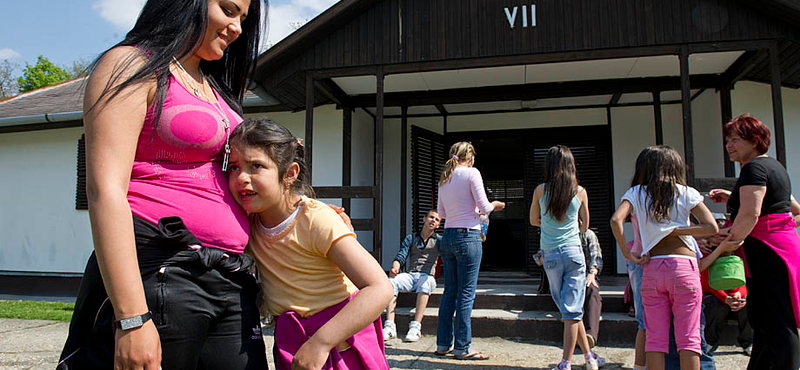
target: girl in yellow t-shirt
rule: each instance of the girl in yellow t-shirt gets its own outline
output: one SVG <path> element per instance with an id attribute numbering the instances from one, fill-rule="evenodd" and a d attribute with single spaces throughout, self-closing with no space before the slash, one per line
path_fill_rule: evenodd
<path id="1" fill-rule="evenodd" d="M 247 119 L 235 128 L 230 137 L 231 149 L 228 184 L 236 202 L 250 214 L 251 237 L 248 249 L 257 262 L 264 292 L 267 313 L 276 317 L 274 361 L 278 369 L 388 369 L 383 344 L 380 314 L 394 294 L 384 270 L 361 245 L 339 215 L 329 206 L 312 198 L 313 190 L 309 184 L 302 143 L 285 128 L 268 119 Z"/>

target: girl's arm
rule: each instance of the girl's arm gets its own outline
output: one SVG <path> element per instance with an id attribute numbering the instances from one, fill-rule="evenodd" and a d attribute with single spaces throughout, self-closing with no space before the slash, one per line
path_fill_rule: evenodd
<path id="1" fill-rule="evenodd" d="M 129 87 L 110 101 L 102 93 L 107 85 L 115 86 L 144 63 L 137 50 L 131 47 L 119 47 L 109 51 L 99 62 L 88 81 L 84 101 L 84 126 L 86 142 L 87 182 L 87 194 L 94 247 L 103 281 L 117 319 L 128 318 L 148 312 L 137 259 L 131 211 L 127 198 L 129 181 L 138 138 L 143 125 L 148 104 L 155 92 L 155 81 L 150 81 Z M 115 368 L 125 369 L 134 368 L 157 369 L 161 359 L 159 336 L 151 319 L 141 327 L 125 331 L 115 330 Z M 114 80 L 118 68 L 133 57 L 133 62 L 121 76 Z"/>
<path id="2" fill-rule="evenodd" d="M 792 195 L 791 200 L 791 213 L 795 220 L 796 226 L 796 227 L 800 226 L 800 204 Z"/>
<path id="3" fill-rule="evenodd" d="M 543 194 L 543 185 L 541 184 L 536 187 L 534 192 L 529 215 L 530 222 L 532 226 L 541 227 L 541 212 L 539 204 L 539 201 Z"/>
<path id="4" fill-rule="evenodd" d="M 700 223 L 699 225 L 693 226 L 679 227 L 674 229 L 669 235 L 688 235 L 700 237 L 716 235 L 719 230 L 718 225 L 710 211 L 705 204 L 701 202 L 696 205 L 690 212 L 697 218 Z"/>
<path id="5" fill-rule="evenodd" d="M 729 231 L 731 236 L 731 240 L 736 241 L 744 240 L 750 233 L 756 224 L 760 215 L 763 200 L 766 193 L 766 186 L 760 185 L 747 185 L 740 187 L 740 206 L 736 217 Z"/>
<path id="6" fill-rule="evenodd" d="M 477 206 L 479 211 L 482 213 L 488 214 L 493 211 L 499 211 L 503 209 L 505 205 L 504 203 L 497 201 L 489 202 L 485 190 L 481 174 L 478 170 L 473 168 L 468 178 L 470 190 L 474 201 Z"/>
<path id="7" fill-rule="evenodd" d="M 610 221 L 612 232 L 619 248 L 625 258 L 637 264 L 641 264 L 647 261 L 642 256 L 636 256 L 631 254 L 624 236 L 624 222 L 630 213 L 633 207 L 631 203 L 627 200 L 623 200 L 620 205 L 612 216 Z"/>
<path id="8" fill-rule="evenodd" d="M 581 185 L 578 188 L 578 197 L 581 202 L 578 215 L 579 219 L 579 229 L 581 233 L 585 233 L 588 229 L 589 223 L 588 198 L 588 195 L 585 189 Z"/>
<path id="9" fill-rule="evenodd" d="M 731 193 L 731 191 L 724 189 L 712 189 L 708 194 L 709 198 L 715 203 L 727 203 Z"/>
<path id="10" fill-rule="evenodd" d="M 734 251 L 740 247 L 743 243 L 743 241 L 731 241 L 731 235 L 728 235 L 710 254 L 703 258 L 699 260 L 698 265 L 700 272 L 705 270 L 712 265 L 714 261 L 724 253 L 730 253 Z"/>
<path id="11" fill-rule="evenodd" d="M 295 355 L 292 365 L 292 369 L 320 369 L 324 364 L 332 348 L 366 327 L 378 318 L 393 296 L 393 289 L 383 269 L 371 255 L 351 236 L 346 236 L 335 242 L 329 250 L 328 255 L 360 290 L 346 306 L 325 324 L 305 343 L 301 347 Z"/>

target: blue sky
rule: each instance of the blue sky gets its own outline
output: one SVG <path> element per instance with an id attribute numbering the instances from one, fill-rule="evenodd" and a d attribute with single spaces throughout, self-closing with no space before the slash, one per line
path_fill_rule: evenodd
<path id="1" fill-rule="evenodd" d="M 34 64 L 38 55 L 44 55 L 57 65 L 70 66 L 73 61 L 84 59 L 94 59 L 98 54 L 119 41 L 132 26 L 145 0 L 26 0 L 24 1 L 4 1 L 0 19 L 0 61 L 8 60 L 23 67 L 27 63 Z M 270 21 L 268 43 L 274 44 L 292 31 L 292 24 L 298 22 L 302 23 L 314 17 L 332 5 L 337 0 L 270 0 Z"/>

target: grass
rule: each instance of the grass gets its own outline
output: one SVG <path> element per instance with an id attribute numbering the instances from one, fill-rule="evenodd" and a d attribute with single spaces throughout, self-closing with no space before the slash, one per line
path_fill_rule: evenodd
<path id="1" fill-rule="evenodd" d="M 0 318 L 6 318 L 29 319 L 54 320 L 69 322 L 71 318 L 74 307 L 74 303 L 51 302 L 29 301 L 14 301 L 0 300 Z"/>

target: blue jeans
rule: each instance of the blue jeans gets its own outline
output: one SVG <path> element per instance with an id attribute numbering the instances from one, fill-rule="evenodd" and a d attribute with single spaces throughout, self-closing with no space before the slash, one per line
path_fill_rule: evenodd
<path id="1" fill-rule="evenodd" d="M 635 317 L 638 324 L 638 328 L 641 330 L 645 330 L 644 319 L 644 309 L 642 299 L 641 288 L 643 269 L 643 265 L 638 265 L 628 260 L 626 260 L 629 279 L 631 286 L 634 304 L 635 313 Z"/>
<path id="2" fill-rule="evenodd" d="M 583 315 L 583 309 L 585 298 L 586 263 L 581 245 L 575 246 L 564 246 L 557 248 L 543 251 L 543 263 L 549 282 L 551 295 L 561 314 L 561 320 L 581 320 Z"/>
<path id="3" fill-rule="evenodd" d="M 701 339 L 701 345 L 702 353 L 700 357 L 700 370 L 716 370 L 714 357 L 710 350 L 711 347 L 706 342 L 704 333 L 705 325 L 705 314 L 701 313 L 700 329 Z M 680 359 L 674 334 L 674 322 L 672 322 L 670 330 L 670 338 L 669 353 L 665 355 L 665 370 L 680 370 Z"/>
<path id="4" fill-rule="evenodd" d="M 444 290 L 439 309 L 437 332 L 437 351 L 446 351 L 450 349 L 455 337 L 454 354 L 461 355 L 471 353 L 471 316 L 482 256 L 482 243 L 480 239 L 480 231 L 476 229 L 454 228 L 446 228 L 442 240 L 438 248 L 443 261 L 443 268 L 445 280 Z M 455 313 L 455 322 L 452 321 Z"/>

